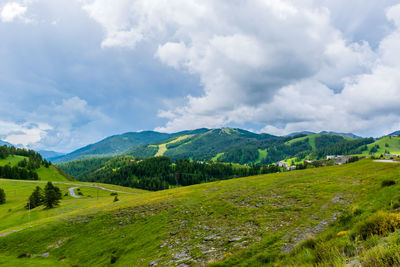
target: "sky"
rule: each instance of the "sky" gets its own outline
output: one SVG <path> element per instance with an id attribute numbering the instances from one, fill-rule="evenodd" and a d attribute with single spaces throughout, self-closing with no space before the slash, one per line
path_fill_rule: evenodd
<path id="1" fill-rule="evenodd" d="M 400 129 L 400 4 L 393 0 L 147 0 L 0 0 L 0 140 L 32 148 L 68 152 L 111 135 L 132 131 L 151 130 L 170 132 L 200 128 L 235 127 L 278 135 L 307 130 L 316 132 L 323 131 L 351 132 L 363 136 L 381 136 Z"/>

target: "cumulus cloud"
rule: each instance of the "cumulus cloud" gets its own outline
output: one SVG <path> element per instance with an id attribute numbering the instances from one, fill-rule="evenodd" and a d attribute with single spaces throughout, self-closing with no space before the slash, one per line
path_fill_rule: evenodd
<path id="1" fill-rule="evenodd" d="M 29 19 L 25 18 L 24 16 L 27 10 L 27 7 L 19 3 L 15 2 L 10 2 L 5 4 L 1 10 L 0 16 L 3 23 L 4 22 L 12 22 L 17 19 L 21 19 L 25 22 L 29 22 Z"/>
<path id="2" fill-rule="evenodd" d="M 152 0 L 148 1 L 134 0 L 87 0 L 67 1 L 35 0 L 11 0 L 0 6 L 0 19 L 4 22 L 26 22 L 28 16 L 37 19 L 38 24 L 1 23 L 0 34 L 8 37 L 0 50 L 3 60 L 0 69 L 4 74 L 0 79 L 2 101 L 0 108 L 3 123 L 13 120 L 19 123 L 7 124 L 8 130 L 0 131 L 0 139 L 19 141 L 29 129 L 33 138 L 24 145 L 69 150 L 94 141 L 113 133 L 157 126 L 157 130 L 168 132 L 201 127 L 240 126 L 282 135 L 297 130 L 322 130 L 351 131 L 364 135 L 379 135 L 400 128 L 400 112 L 396 102 L 400 95 L 399 71 L 400 53 L 396 51 L 400 44 L 400 7 L 396 0 L 347 1 L 343 0 L 235 0 L 231 1 L 213 0 Z M 152 109 L 159 109 L 158 118 L 152 118 Z"/>
<path id="3" fill-rule="evenodd" d="M 24 120 L 19 123 L 0 120 L 0 140 L 6 141 L 13 144 L 36 149 L 43 148 L 67 151 L 77 147 L 83 146 L 94 140 L 99 140 L 102 136 L 101 131 L 97 130 L 105 124 L 110 123 L 110 119 L 97 108 L 92 107 L 84 100 L 76 96 L 65 98 L 60 101 L 44 105 L 40 105 L 32 112 L 23 114 Z"/>
<path id="4" fill-rule="evenodd" d="M 45 123 L 23 123 L 19 124 L 17 123 L 4 121 L 0 121 L 0 136 L 2 140 L 9 142 L 13 144 L 22 146 L 26 147 L 33 144 L 38 142 L 46 135 L 47 131 L 52 129 L 52 127 Z"/>
<path id="5" fill-rule="evenodd" d="M 45 146 L 50 148 L 53 147 L 63 147 L 66 149 L 73 147 L 77 147 L 85 145 L 95 138 L 100 140 L 101 134 L 96 128 L 104 125 L 110 122 L 110 119 L 97 108 L 90 106 L 84 99 L 74 96 L 75 97 L 66 98 L 59 102 L 54 102 L 49 105 L 40 105 L 35 112 L 28 119 L 40 121 L 46 121 L 53 127 L 47 130 L 45 135 L 35 143 L 34 147 L 38 147 Z"/>
<path id="6" fill-rule="evenodd" d="M 227 2 L 223 1 L 185 1 L 185 5 L 178 1 L 118 1 L 118 5 L 109 12 L 120 15 L 117 19 L 105 19 L 99 15 L 105 10 L 104 1 L 96 0 L 84 7 L 105 29 L 107 36 L 103 43 L 134 48 L 138 41 L 159 42 L 155 56 L 162 62 L 169 66 L 198 76 L 204 89 L 199 96 L 187 95 L 185 105 L 159 112 L 160 117 L 167 119 L 166 125 L 156 129 L 162 131 L 173 131 L 199 127 L 215 127 L 232 124 L 260 123 L 266 126 L 261 130 L 282 134 L 297 130 L 325 130 L 354 131 L 366 134 L 376 134 L 383 129 L 377 129 L 377 121 L 388 121 L 381 118 L 385 115 L 390 115 L 394 122 L 382 126 L 385 131 L 397 126 L 400 114 L 395 102 L 400 96 L 398 76 L 400 55 L 395 48 L 399 46 L 400 6 L 390 1 L 376 1 L 364 7 L 362 2 L 344 3 L 339 7 L 335 1 L 298 1 L 282 0 L 266 1 L 260 0 Z M 360 25 L 371 19 L 382 18 L 370 10 L 377 10 L 384 14 L 386 7 L 391 5 L 381 28 L 393 28 L 383 40 L 374 40 L 380 45 L 374 50 L 367 40 L 371 38 Z M 112 37 L 122 32 L 128 35 L 132 33 L 141 37 L 131 40 Z M 359 18 L 353 12 L 351 17 L 342 12 L 348 7 L 361 9 Z M 339 12 L 346 22 L 340 22 Z M 343 25 L 352 25 L 347 30 Z"/>

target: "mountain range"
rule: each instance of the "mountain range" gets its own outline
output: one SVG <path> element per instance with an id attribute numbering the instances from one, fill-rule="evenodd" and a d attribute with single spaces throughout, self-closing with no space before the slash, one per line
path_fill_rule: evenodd
<path id="1" fill-rule="evenodd" d="M 163 133 L 152 131 L 130 132 L 119 135 L 114 135 L 106 138 L 96 143 L 88 145 L 65 155 L 62 155 L 48 158 L 55 163 L 61 163 L 80 159 L 97 157 L 121 155 L 131 155 L 139 157 L 147 157 L 164 155 L 173 158 L 191 158 L 201 160 L 223 160 L 227 161 L 231 160 L 243 163 L 250 162 L 261 161 L 266 152 L 266 149 L 273 145 L 282 144 L 296 137 L 313 136 L 335 136 L 353 139 L 362 139 L 358 136 L 350 133 L 323 132 L 319 133 L 307 132 L 300 132 L 291 134 L 287 136 L 278 136 L 262 133 L 260 134 L 237 128 L 222 128 L 212 129 L 200 128 L 202 129 L 191 130 L 174 133 Z"/>

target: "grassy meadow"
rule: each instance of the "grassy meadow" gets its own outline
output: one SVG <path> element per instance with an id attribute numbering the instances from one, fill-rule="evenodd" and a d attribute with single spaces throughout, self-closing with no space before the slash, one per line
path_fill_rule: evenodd
<path id="1" fill-rule="evenodd" d="M 395 242 L 397 232 L 373 235 L 374 241 L 359 236 L 359 224 L 369 220 L 381 209 L 393 215 L 400 204 L 400 165 L 373 162 L 367 159 L 350 164 L 228 180 L 155 192 L 139 192 L 135 194 L 119 194 L 120 201 L 114 203 L 109 191 L 101 192 L 98 201 L 96 197 L 97 189 L 80 187 L 86 197 L 78 199 L 64 197 L 60 206 L 52 210 L 36 209 L 31 212 L 31 223 L 27 222 L 28 212 L 22 208 L 36 183 L 20 183 L 1 180 L 0 187 L 5 187 L 11 202 L 0 207 L 0 234 L 19 229 L 23 230 L 0 237 L 0 266 L 23 266 L 148 266 L 156 263 L 160 266 L 175 266 L 180 264 L 222 266 L 251 266 L 344 265 L 353 261 L 363 263 L 386 252 L 384 242 Z M 395 185 L 382 186 L 382 181 L 393 180 Z M 71 186 L 59 184 L 64 193 Z M 13 190 L 21 193 L 13 196 Z M 323 244 L 330 244 L 328 250 Z"/>

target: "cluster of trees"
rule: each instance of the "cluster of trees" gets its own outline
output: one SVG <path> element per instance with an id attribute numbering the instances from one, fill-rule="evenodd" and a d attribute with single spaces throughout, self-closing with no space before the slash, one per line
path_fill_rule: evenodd
<path id="1" fill-rule="evenodd" d="M 373 146 L 370 150 L 370 154 L 372 154 L 377 153 L 380 148 L 381 147 L 377 144 Z"/>
<path id="2" fill-rule="evenodd" d="M 4 189 L 0 188 L 0 204 L 4 204 L 6 201 L 6 195 Z"/>
<path id="3" fill-rule="evenodd" d="M 337 144 L 332 144 L 327 146 L 323 148 L 318 149 L 312 154 L 316 158 L 322 158 L 328 155 L 345 155 L 358 154 L 362 154 L 363 151 L 367 150 L 367 146 L 365 146 L 374 142 L 374 138 L 364 138 L 362 139 L 352 140 Z"/>
<path id="4" fill-rule="evenodd" d="M 86 175 L 82 180 L 93 182 L 100 182 L 150 190 L 159 190 L 166 189 L 172 186 L 184 186 L 219 180 L 276 172 L 280 172 L 280 168 L 274 165 L 267 166 L 255 165 L 248 167 L 225 163 L 191 161 L 187 159 L 179 159 L 173 164 L 170 157 L 153 157 L 138 161 L 130 159 L 127 161 L 112 161 L 96 171 Z M 120 167 L 116 168 L 116 162 L 120 162 Z"/>
<path id="5" fill-rule="evenodd" d="M 38 186 L 35 189 L 32 194 L 31 194 L 25 207 L 27 209 L 32 209 L 37 207 L 43 205 L 47 208 L 52 208 L 55 206 L 57 206 L 62 198 L 62 194 L 60 189 L 52 184 L 51 182 L 48 182 L 45 187 L 44 190 Z"/>
<path id="6" fill-rule="evenodd" d="M 85 173 L 93 171 L 103 166 L 109 161 L 113 158 L 109 157 L 98 157 L 96 158 L 91 158 L 72 161 L 58 164 L 57 165 L 59 168 L 66 172 L 70 175 L 77 177 Z"/>
<path id="7" fill-rule="evenodd" d="M 11 147 L 5 146 L 0 146 L 0 159 L 4 159 L 8 157 L 16 155 L 26 157 L 15 166 L 8 164 L 4 166 L 0 166 L 0 177 L 3 178 L 13 179 L 28 180 L 38 180 L 38 174 L 34 171 L 39 168 L 43 165 L 48 168 L 52 163 L 44 159 L 43 159 L 41 155 L 33 150 L 29 150 L 20 148 Z"/>
<path id="8" fill-rule="evenodd" d="M 0 159 L 2 159 L 6 158 L 11 155 L 17 155 L 35 159 L 42 161 L 42 156 L 38 153 L 33 150 L 29 150 L 24 148 L 16 148 L 12 146 L 10 147 L 3 145 L 4 146 L 0 146 Z"/>
<path id="9" fill-rule="evenodd" d="M 28 169 L 16 166 L 11 166 L 7 164 L 8 165 L 2 166 L 0 166 L 0 177 L 3 178 L 10 179 L 29 180 L 38 180 L 38 174 L 33 170 L 28 170 Z"/>

